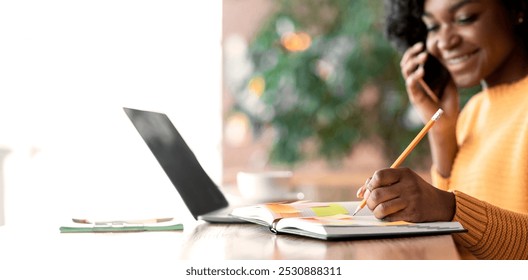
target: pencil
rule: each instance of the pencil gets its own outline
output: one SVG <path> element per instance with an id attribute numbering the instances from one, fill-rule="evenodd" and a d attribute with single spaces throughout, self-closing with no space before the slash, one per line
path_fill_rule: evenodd
<path id="1" fill-rule="evenodd" d="M 437 96 L 430 88 L 425 82 L 423 79 L 420 79 L 419 82 L 421 86 L 426 93 L 435 103 L 439 103 L 439 100 Z"/>
<path id="2" fill-rule="evenodd" d="M 400 166 L 400 165 L 416 146 L 427 133 L 434 124 L 443 113 L 443 109 L 439 109 L 431 118 L 422 129 L 402 153 L 391 166 L 390 168 L 396 168 Z M 352 216 L 356 215 L 358 211 L 362 209 L 366 204 L 366 199 L 363 199 L 356 209 Z"/>

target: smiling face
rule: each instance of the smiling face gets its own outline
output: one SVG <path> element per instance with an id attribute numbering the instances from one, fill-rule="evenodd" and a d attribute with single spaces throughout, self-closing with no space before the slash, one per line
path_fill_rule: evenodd
<path id="1" fill-rule="evenodd" d="M 516 20 L 509 15 L 498 0 L 426 0 L 424 6 L 424 13 L 422 19 L 428 30 L 426 44 L 428 52 L 435 57 L 447 68 L 457 85 L 461 87 L 468 87 L 476 85 L 483 79 L 490 86 L 514 81 L 523 77 L 527 74 L 527 61 L 524 49 L 514 35 L 513 30 Z"/>

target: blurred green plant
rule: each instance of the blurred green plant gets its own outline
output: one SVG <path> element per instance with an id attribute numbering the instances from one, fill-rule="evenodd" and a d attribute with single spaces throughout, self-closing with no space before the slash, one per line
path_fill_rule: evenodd
<path id="1" fill-rule="evenodd" d="M 235 103 L 233 109 L 248 115 L 256 136 L 265 128 L 271 127 L 275 130 L 276 139 L 269 152 L 270 161 L 275 164 L 294 165 L 308 160 L 322 158 L 334 165 L 350 154 L 354 146 L 361 141 L 376 142 L 390 161 L 395 159 L 423 126 L 411 113 L 399 66 L 400 55 L 385 38 L 382 29 L 383 15 L 383 1 L 353 0 L 277 0 L 274 12 L 260 30 L 249 46 L 249 59 L 252 65 L 251 72 L 243 84 L 234 91 Z M 411 155 L 405 164 L 420 165 L 428 158 L 428 145 L 421 143 Z"/>

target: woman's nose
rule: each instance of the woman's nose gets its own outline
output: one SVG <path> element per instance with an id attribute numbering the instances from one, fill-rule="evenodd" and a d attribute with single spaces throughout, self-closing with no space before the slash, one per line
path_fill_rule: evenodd
<path id="1" fill-rule="evenodd" d="M 461 39 L 460 35 L 451 27 L 445 27 L 440 30 L 440 31 L 437 38 L 437 42 L 438 48 L 445 50 L 449 50 L 455 47 L 460 43 Z"/>

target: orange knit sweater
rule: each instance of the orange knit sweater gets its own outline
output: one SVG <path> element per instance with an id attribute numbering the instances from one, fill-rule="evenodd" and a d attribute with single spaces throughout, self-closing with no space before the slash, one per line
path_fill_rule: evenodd
<path id="1" fill-rule="evenodd" d="M 442 189 L 454 192 L 456 199 L 456 211 L 454 219 L 462 224 L 469 232 L 454 235 L 455 241 L 466 248 L 476 257 L 482 259 L 528 259 L 528 76 L 517 83 L 490 88 L 472 97 L 462 111 L 458 119 L 456 132 L 459 149 L 453 165 L 450 178 L 443 178 L 432 168 L 433 184 Z"/>

